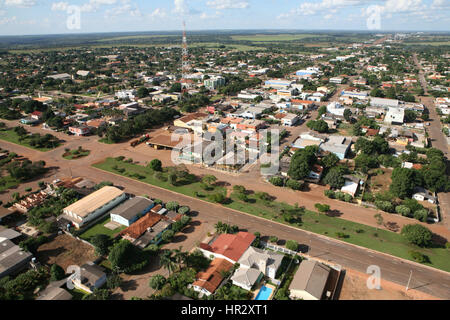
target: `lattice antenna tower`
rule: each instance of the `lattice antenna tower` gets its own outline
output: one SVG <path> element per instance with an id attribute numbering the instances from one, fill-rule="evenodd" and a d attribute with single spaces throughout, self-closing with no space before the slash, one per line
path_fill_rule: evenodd
<path id="1" fill-rule="evenodd" d="M 185 82 L 188 77 L 188 74 L 190 70 L 189 54 L 187 41 L 186 30 L 186 24 L 184 20 L 183 22 L 183 29 L 182 50 L 182 76 L 181 83 Z M 183 86 L 182 88 L 182 92 L 184 92 L 185 88 Z"/>

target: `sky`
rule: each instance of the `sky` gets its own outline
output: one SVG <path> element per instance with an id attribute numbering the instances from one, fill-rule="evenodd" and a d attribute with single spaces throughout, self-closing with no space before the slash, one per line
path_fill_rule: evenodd
<path id="1" fill-rule="evenodd" d="M 182 20 L 186 20 L 186 30 L 261 29 L 329 30 L 427 31 L 450 31 L 450 0 L 267 0 L 62 0 L 0 0 L 0 35 L 60 34 L 69 33 L 117 32 L 182 30 Z"/>

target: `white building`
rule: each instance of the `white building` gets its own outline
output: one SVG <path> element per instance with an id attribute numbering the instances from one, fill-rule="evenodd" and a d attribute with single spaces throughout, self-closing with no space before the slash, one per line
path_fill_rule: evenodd
<path id="1" fill-rule="evenodd" d="M 127 99 L 134 100 L 136 96 L 136 90 L 132 89 L 130 90 L 122 90 L 118 92 L 115 93 L 116 97 L 120 99 Z"/>
<path id="2" fill-rule="evenodd" d="M 405 110 L 402 108 L 394 108 L 390 107 L 385 117 L 384 122 L 388 124 L 396 124 L 400 125 L 404 123 Z"/>
<path id="3" fill-rule="evenodd" d="M 327 112 L 333 114 L 333 115 L 342 116 L 344 115 L 345 107 L 341 104 L 337 102 L 331 102 L 327 107 Z"/>

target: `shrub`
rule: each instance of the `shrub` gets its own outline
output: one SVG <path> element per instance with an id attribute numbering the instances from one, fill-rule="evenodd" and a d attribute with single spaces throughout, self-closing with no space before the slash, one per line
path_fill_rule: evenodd
<path id="1" fill-rule="evenodd" d="M 336 192 L 335 196 L 337 197 L 335 198 L 341 201 L 345 201 L 345 198 L 346 194 L 340 191 L 338 191 L 339 192 Z"/>
<path id="2" fill-rule="evenodd" d="M 238 193 L 237 195 L 238 199 L 244 202 L 248 202 L 249 200 L 248 196 L 244 193 Z"/>
<path id="3" fill-rule="evenodd" d="M 329 211 L 330 210 L 330 206 L 325 204 L 321 204 L 317 203 L 316 205 L 315 203 L 315 207 L 319 212 L 324 213 Z"/>
<path id="4" fill-rule="evenodd" d="M 353 202 L 353 197 L 349 194 L 345 194 L 344 199 L 345 202 Z"/>
<path id="5" fill-rule="evenodd" d="M 152 170 L 160 172 L 161 170 L 162 172 L 162 162 L 158 159 L 153 159 L 150 163 L 149 165 Z"/>
<path id="6" fill-rule="evenodd" d="M 450 242 L 446 242 L 445 247 L 448 249 L 450 249 Z"/>
<path id="7" fill-rule="evenodd" d="M 188 214 L 190 212 L 190 208 L 187 206 L 183 206 L 178 209 L 178 213 L 183 214 Z"/>
<path id="8" fill-rule="evenodd" d="M 414 224 L 416 225 L 407 225 L 402 228 L 401 233 L 410 243 L 423 247 L 427 247 L 431 244 L 432 236 L 432 232 L 427 228 L 419 224 Z"/>
<path id="9" fill-rule="evenodd" d="M 167 242 L 171 241 L 171 240 L 175 234 L 173 230 L 167 230 L 163 232 L 162 236 L 161 236 L 163 240 Z"/>
<path id="10" fill-rule="evenodd" d="M 301 190 L 303 185 L 302 184 L 302 183 L 296 180 L 290 179 L 289 179 L 286 184 L 286 186 L 294 190 Z"/>
<path id="11" fill-rule="evenodd" d="M 273 243 L 277 243 L 278 241 L 278 237 L 274 236 L 271 236 L 269 239 L 269 241 Z"/>
<path id="12" fill-rule="evenodd" d="M 426 222 L 428 217 L 428 210 L 424 209 L 420 209 L 416 211 L 415 210 L 413 217 L 418 220 L 422 222 Z"/>
<path id="13" fill-rule="evenodd" d="M 291 240 L 288 240 L 286 243 L 286 248 L 293 251 L 297 251 L 299 247 L 299 243 L 295 241 Z"/>
<path id="14" fill-rule="evenodd" d="M 226 198 L 224 194 L 222 193 L 216 193 L 208 196 L 209 200 L 218 203 L 224 203 Z"/>
<path id="15" fill-rule="evenodd" d="M 386 201 L 375 201 L 375 206 L 379 209 L 381 210 L 389 213 L 393 213 L 395 208 L 394 209 L 394 205 L 390 202 Z"/>
<path id="16" fill-rule="evenodd" d="M 325 190 L 324 193 L 325 196 L 331 199 L 335 199 L 335 195 L 336 196 L 334 191 L 330 190 Z"/>
<path id="17" fill-rule="evenodd" d="M 233 191 L 237 193 L 245 193 L 246 191 L 245 187 L 241 185 L 237 185 L 233 186 Z"/>
<path id="18" fill-rule="evenodd" d="M 179 203 L 175 201 L 171 201 L 166 204 L 166 209 L 172 211 L 176 211 L 179 207 Z"/>
<path id="19" fill-rule="evenodd" d="M 349 238 L 349 235 L 346 234 L 342 232 L 336 232 L 336 236 L 341 239 L 345 239 Z"/>
<path id="20" fill-rule="evenodd" d="M 415 261 L 421 263 L 425 263 L 429 262 L 429 257 L 419 252 L 415 251 L 409 251 L 410 255 L 413 259 Z"/>
<path id="21" fill-rule="evenodd" d="M 50 271 L 51 281 L 57 281 L 61 280 L 65 278 L 65 272 L 63 268 L 57 264 L 53 264 L 51 267 Z"/>
<path id="22" fill-rule="evenodd" d="M 270 178 L 269 182 L 274 185 L 280 187 L 284 185 L 284 181 L 283 178 L 275 176 L 275 177 Z"/>
<path id="23" fill-rule="evenodd" d="M 410 216 L 411 212 L 410 208 L 407 208 L 409 207 L 402 205 L 398 205 L 400 206 L 396 206 L 395 210 L 397 213 L 407 217 Z"/>
<path id="24" fill-rule="evenodd" d="M 157 290 L 161 290 L 166 283 L 167 279 L 163 276 L 158 274 L 156 275 L 151 277 L 149 281 L 149 285 L 152 289 Z"/>

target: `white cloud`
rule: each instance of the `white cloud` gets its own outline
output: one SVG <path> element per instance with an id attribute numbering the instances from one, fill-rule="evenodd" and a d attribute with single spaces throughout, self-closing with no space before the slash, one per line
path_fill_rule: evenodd
<path id="1" fill-rule="evenodd" d="M 0 20 L 0 25 L 10 24 L 13 23 L 17 22 L 17 20 L 16 16 L 14 16 L 10 18 L 9 17 L 5 17 L 1 19 Z"/>
<path id="2" fill-rule="evenodd" d="M 37 4 L 35 0 L 5 0 L 5 5 L 8 6 L 14 7 L 27 8 L 32 7 Z"/>
<path id="3" fill-rule="evenodd" d="M 154 10 L 154 11 L 149 14 L 149 17 L 158 19 L 167 17 L 167 13 L 165 9 L 163 8 L 158 8 Z"/>
<path id="4" fill-rule="evenodd" d="M 249 7 L 249 3 L 248 1 L 234 0 L 214 0 L 206 2 L 206 5 L 213 8 L 217 10 L 232 9 L 244 9 Z"/>

